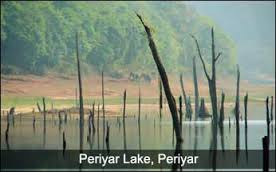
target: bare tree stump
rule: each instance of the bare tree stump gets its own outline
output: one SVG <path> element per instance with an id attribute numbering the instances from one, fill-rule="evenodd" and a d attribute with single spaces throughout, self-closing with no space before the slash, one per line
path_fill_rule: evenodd
<path id="1" fill-rule="evenodd" d="M 205 119 L 203 118 L 211 117 L 211 115 L 209 113 L 205 104 L 205 102 L 204 98 L 201 98 L 200 108 L 199 113 L 199 117 Z"/>
<path id="2" fill-rule="evenodd" d="M 186 112 L 185 118 L 189 118 L 189 120 L 192 115 L 192 112 L 190 107 L 188 101 L 184 87 L 182 73 L 180 76 L 180 80 L 181 88 L 184 99 L 185 106 Z"/>

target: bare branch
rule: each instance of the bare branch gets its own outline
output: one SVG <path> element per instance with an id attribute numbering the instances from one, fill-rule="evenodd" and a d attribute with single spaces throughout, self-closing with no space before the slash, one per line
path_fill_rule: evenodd
<path id="1" fill-rule="evenodd" d="M 222 53 L 220 53 L 222 52 L 218 53 L 217 57 L 215 59 L 215 63 L 217 61 Z"/>
<path id="2" fill-rule="evenodd" d="M 194 35 L 191 35 L 191 36 L 194 40 L 196 44 L 198 53 L 203 66 L 204 71 L 206 76 L 209 81 L 210 79 L 210 78 L 207 72 L 205 63 L 202 57 L 198 42 Z"/>

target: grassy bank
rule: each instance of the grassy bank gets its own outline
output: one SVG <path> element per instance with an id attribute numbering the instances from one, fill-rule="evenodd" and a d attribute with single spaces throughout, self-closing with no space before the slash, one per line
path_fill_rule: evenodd
<path id="1" fill-rule="evenodd" d="M 42 97 L 34 97 L 12 96 L 1 96 L 1 109 L 6 109 L 14 106 L 15 107 L 36 107 L 36 106 L 37 101 L 41 106 L 42 104 Z M 46 103 L 46 107 L 50 108 L 53 103 L 54 107 L 68 106 L 76 106 L 76 100 L 74 99 L 54 99 L 50 97 L 45 97 Z M 105 104 L 108 105 L 115 105 L 122 104 L 122 97 L 106 97 L 105 100 Z M 145 97 L 147 98 L 142 98 L 142 104 L 158 104 L 160 100 L 156 97 L 151 97 L 153 98 Z M 84 100 L 84 105 L 92 105 L 94 101 L 96 105 L 102 103 L 102 99 L 98 97 L 95 98 L 85 99 Z M 127 104 L 137 104 L 138 102 L 138 98 L 136 97 L 127 97 Z M 249 97 L 249 101 L 254 102 L 263 102 L 265 99 L 265 97 L 261 98 L 262 97 Z M 235 97 L 226 95 L 225 103 L 231 102 L 234 102 L 235 98 Z M 206 103 L 210 102 L 209 98 L 205 97 L 205 101 Z M 191 97 L 193 104 L 194 100 L 193 97 Z M 243 101 L 243 99 L 241 96 L 241 101 Z M 178 98 L 176 98 L 177 103 L 178 102 Z"/>

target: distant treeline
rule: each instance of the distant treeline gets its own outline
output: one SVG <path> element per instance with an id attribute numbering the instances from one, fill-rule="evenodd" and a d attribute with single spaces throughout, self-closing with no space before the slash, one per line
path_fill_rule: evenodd
<path id="1" fill-rule="evenodd" d="M 144 16 L 147 23 L 151 23 L 156 41 L 163 63 L 169 72 L 187 72 L 191 71 L 192 62 L 193 56 L 197 55 L 196 48 L 190 34 L 196 35 L 203 50 L 203 55 L 206 59 L 211 57 L 210 42 L 210 28 L 214 26 L 216 34 L 215 40 L 224 57 L 218 70 L 227 74 L 231 73 L 235 67 L 236 61 L 236 50 L 235 45 L 231 39 L 213 22 L 209 18 L 201 16 L 191 7 L 184 4 L 184 2 L 1 2 L 1 71 L 4 73 L 24 73 L 43 74 L 48 71 L 68 73 L 76 73 L 75 56 L 75 33 L 79 32 L 80 57 L 82 63 L 83 71 L 87 72 L 92 71 L 101 71 L 104 66 L 106 74 L 111 74 L 118 77 L 130 72 L 134 72 L 138 73 L 145 72 L 151 73 L 156 70 L 148 46 L 145 42 L 146 37 L 140 34 L 144 34 L 143 29 L 135 15 L 135 10 Z M 210 64 L 206 65 L 209 69 Z"/>

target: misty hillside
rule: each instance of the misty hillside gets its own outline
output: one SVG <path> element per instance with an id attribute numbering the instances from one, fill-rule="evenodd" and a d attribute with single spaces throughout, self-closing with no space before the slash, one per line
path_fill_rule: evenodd
<path id="1" fill-rule="evenodd" d="M 211 53 L 210 49 L 211 37 L 210 33 L 211 27 L 214 27 L 215 33 L 216 48 L 218 52 L 222 52 L 218 67 L 219 74 L 231 74 L 235 69 L 237 61 L 235 44 L 211 19 L 200 15 L 193 9 L 182 2 L 176 2 L 172 3 L 164 2 L 52 2 L 1 2 L 1 72 L 8 74 L 21 73 L 44 74 L 48 72 L 60 72 L 69 74 L 76 73 L 75 50 L 75 34 L 79 31 L 80 39 L 80 55 L 84 72 L 96 71 L 101 71 L 104 66 L 106 73 L 119 77 L 131 72 L 142 73 L 140 72 L 154 73 L 156 69 L 148 47 L 146 37 L 141 24 L 135 14 L 136 11 L 141 14 L 152 28 L 161 57 L 166 69 L 170 72 L 191 72 L 192 56 L 198 56 L 194 42 L 190 36 L 191 33 L 196 36 L 203 51 L 202 53 L 208 64 Z M 198 59 L 198 67 L 200 71 L 202 67 Z"/>

